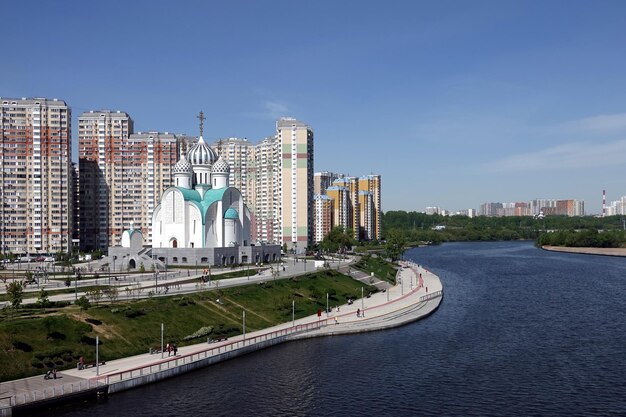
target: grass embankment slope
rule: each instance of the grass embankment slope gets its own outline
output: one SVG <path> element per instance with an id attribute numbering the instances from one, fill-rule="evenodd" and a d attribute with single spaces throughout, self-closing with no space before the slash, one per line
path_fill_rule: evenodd
<path id="1" fill-rule="evenodd" d="M 383 280 L 392 284 L 395 284 L 397 269 L 394 265 L 378 256 L 374 256 L 367 254 L 362 256 L 360 260 L 354 265 L 355 268 L 363 271 L 369 274 L 374 273 L 374 275 Z"/>
<path id="2" fill-rule="evenodd" d="M 204 342 L 206 338 L 221 335 L 230 336 L 242 333 L 242 312 L 246 310 L 246 331 L 253 331 L 291 320 L 292 300 L 295 300 L 295 317 L 300 318 L 313 314 L 326 307 L 326 293 L 329 293 L 331 305 L 341 304 L 360 295 L 362 285 L 368 292 L 375 290 L 335 271 L 327 270 L 295 278 L 212 291 L 206 291 L 192 294 L 113 303 L 103 302 L 84 311 L 75 306 L 43 312 L 39 309 L 22 308 L 15 312 L 3 310 L 0 322 L 0 382 L 40 374 L 48 368 L 64 369 L 74 366 L 81 355 L 88 361 L 95 360 L 95 337 L 100 336 L 100 359 L 109 360 L 148 352 L 148 348 L 160 346 L 160 324 L 165 323 L 165 342 L 176 342 L 179 346 Z"/>

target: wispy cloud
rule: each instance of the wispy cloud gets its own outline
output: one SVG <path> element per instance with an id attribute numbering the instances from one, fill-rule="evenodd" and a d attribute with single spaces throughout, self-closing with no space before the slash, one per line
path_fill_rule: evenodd
<path id="1" fill-rule="evenodd" d="M 255 111 L 244 113 L 245 116 L 253 119 L 274 120 L 284 116 L 288 116 L 290 111 L 289 106 L 285 103 L 274 100 L 265 100 L 259 104 L 260 109 Z"/>
<path id="2" fill-rule="evenodd" d="M 541 171 L 604 167 L 618 165 L 626 165 L 626 140 L 619 140 L 600 144 L 587 142 L 571 143 L 548 148 L 534 152 L 520 154 L 507 157 L 487 165 L 486 169 L 491 172 L 518 171 Z"/>
<path id="3" fill-rule="evenodd" d="M 267 101 L 263 104 L 267 114 L 273 119 L 278 118 L 282 116 L 286 116 L 289 110 L 286 104 L 281 103 L 274 101 Z"/>
<path id="4" fill-rule="evenodd" d="M 572 121 L 565 123 L 564 127 L 568 129 L 590 132 L 607 132 L 626 131 L 626 113 L 618 113 L 616 114 L 611 114 L 592 116 Z"/>

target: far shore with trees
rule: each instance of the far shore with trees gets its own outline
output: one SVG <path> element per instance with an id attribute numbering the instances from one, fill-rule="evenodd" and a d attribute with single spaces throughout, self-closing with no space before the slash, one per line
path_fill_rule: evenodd
<path id="1" fill-rule="evenodd" d="M 409 246 L 417 246 L 421 244 L 437 244 L 450 241 L 495 241 L 518 240 L 535 240 L 538 246 L 548 245 L 557 246 L 615 248 L 622 247 L 626 242 L 626 234 L 623 229 L 623 216 L 594 217 L 590 216 L 575 217 L 561 216 L 547 216 L 540 218 L 527 216 L 493 217 L 480 216 L 471 218 L 466 216 L 454 216 L 428 215 L 424 213 L 399 211 L 388 211 L 383 216 L 384 235 L 395 241 L 400 237 Z"/>

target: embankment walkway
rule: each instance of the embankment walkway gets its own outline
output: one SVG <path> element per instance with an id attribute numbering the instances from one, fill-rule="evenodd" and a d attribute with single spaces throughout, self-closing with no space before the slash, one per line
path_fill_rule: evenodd
<path id="1" fill-rule="evenodd" d="M 80 370 L 74 369 L 57 372 L 57 379 L 46 380 L 41 376 L 0 383 L 0 416 L 12 416 L 11 411 L 37 407 L 78 395 L 110 394 L 161 380 L 283 342 L 313 337 L 356 333 L 379 330 L 400 326 L 423 318 L 433 313 L 439 306 L 443 298 L 443 287 L 438 277 L 423 267 L 413 263 L 404 263 L 397 273 L 397 284 L 384 290 L 340 306 L 331 306 L 330 311 L 281 324 L 270 328 L 243 334 L 217 343 L 205 343 L 179 347 L 176 357 L 165 352 L 150 353 L 109 361 L 104 364 Z"/>

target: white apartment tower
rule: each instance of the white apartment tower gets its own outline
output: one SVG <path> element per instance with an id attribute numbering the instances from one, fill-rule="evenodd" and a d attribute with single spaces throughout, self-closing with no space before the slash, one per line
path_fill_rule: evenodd
<path id="1" fill-rule="evenodd" d="M 1 253 L 27 254 L 69 252 L 71 247 L 73 209 L 71 175 L 71 110 L 63 100 L 39 98 L 28 99 L 0 98 L 0 196 L 2 203 L 0 210 L 0 249 Z"/>
<path id="2" fill-rule="evenodd" d="M 276 123 L 277 137 L 280 143 L 281 157 L 281 187 L 282 199 L 281 244 L 286 244 L 298 253 L 302 253 L 313 243 L 313 193 L 314 189 L 313 182 L 314 165 L 313 130 L 303 123 L 293 118 L 282 118 Z"/>
<path id="3" fill-rule="evenodd" d="M 248 164 L 248 185 L 242 188 L 248 189 L 248 204 L 252 212 L 252 240 L 257 243 L 282 244 L 281 236 L 281 217 L 282 211 L 281 188 L 280 143 L 276 137 L 268 137 L 253 147 Z"/>

